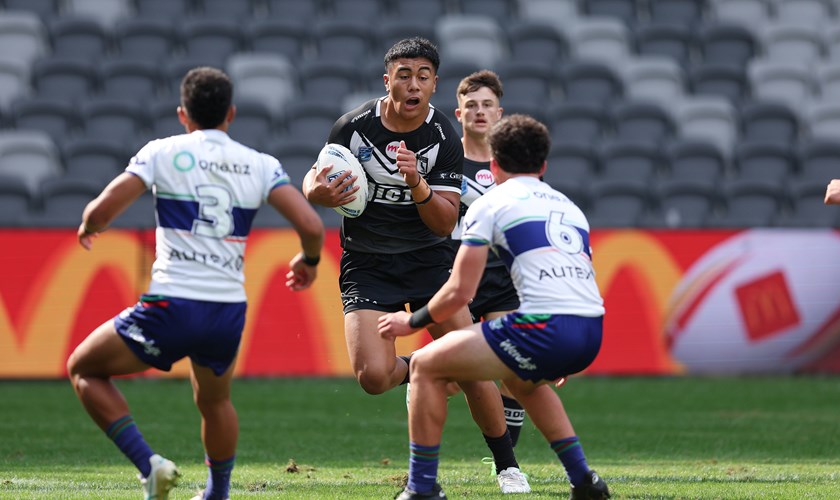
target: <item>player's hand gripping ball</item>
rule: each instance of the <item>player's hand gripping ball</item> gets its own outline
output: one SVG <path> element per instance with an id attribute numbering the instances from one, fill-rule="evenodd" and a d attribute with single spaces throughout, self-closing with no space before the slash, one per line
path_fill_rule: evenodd
<path id="1" fill-rule="evenodd" d="M 317 164 L 318 172 L 332 163 L 333 167 L 327 174 L 327 180 L 331 181 L 349 169 L 357 179 L 345 189 L 350 189 L 357 184 L 360 188 L 355 194 L 355 199 L 333 209 L 344 217 L 355 218 L 362 214 L 367 204 L 368 190 L 368 183 L 366 173 L 361 165 L 349 149 L 339 144 L 331 143 L 324 146 L 319 154 Z"/>

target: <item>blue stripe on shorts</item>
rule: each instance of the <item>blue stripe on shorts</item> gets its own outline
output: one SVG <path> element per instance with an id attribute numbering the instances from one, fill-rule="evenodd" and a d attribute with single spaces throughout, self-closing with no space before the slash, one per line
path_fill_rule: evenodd
<path id="1" fill-rule="evenodd" d="M 169 371 L 173 363 L 188 356 L 197 364 L 212 369 L 217 376 L 223 374 L 235 360 L 245 322 L 246 302 L 226 303 L 202 301 L 161 296 L 143 295 L 135 305 L 126 309 L 114 318 L 115 328 L 129 347 L 141 361 L 163 371 Z"/>
<path id="2" fill-rule="evenodd" d="M 487 342 L 501 360 L 523 380 L 535 382 L 546 380 L 553 380 L 582 371 L 592 363 L 600 350 L 603 327 L 603 317 L 585 317 L 572 315 L 528 314 L 514 312 L 494 320 L 482 323 L 482 331 Z"/>

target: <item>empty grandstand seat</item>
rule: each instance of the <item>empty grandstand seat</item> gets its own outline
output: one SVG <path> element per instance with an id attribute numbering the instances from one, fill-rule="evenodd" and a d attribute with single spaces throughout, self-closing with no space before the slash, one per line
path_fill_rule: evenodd
<path id="1" fill-rule="evenodd" d="M 556 104 L 551 108 L 548 123 L 551 136 L 553 142 L 567 141 L 593 143 L 603 137 L 609 129 L 609 120 L 603 105 L 590 102 L 578 102 L 564 101 Z"/>
<path id="2" fill-rule="evenodd" d="M 689 179 L 666 179 L 657 183 L 654 189 L 655 196 L 654 209 L 645 217 L 643 225 L 650 227 L 689 228 L 697 228 L 704 227 L 717 210 L 720 203 L 717 186 L 708 182 Z"/>
<path id="3" fill-rule="evenodd" d="M 675 104 L 675 120 L 678 126 L 678 136 L 706 140 L 718 146 L 723 155 L 728 157 L 738 136 L 738 123 L 735 108 L 726 99 L 707 96 L 693 96 Z"/>
<path id="4" fill-rule="evenodd" d="M 82 124 L 79 108 L 72 103 L 61 99 L 33 97 L 16 102 L 10 110 L 9 115 L 10 122 L 16 129 L 37 130 L 47 133 L 56 143 L 60 143 L 78 132 Z"/>
<path id="5" fill-rule="evenodd" d="M 647 14 L 650 22 L 658 24 L 681 25 L 681 26 L 692 27 L 703 20 L 706 16 L 707 0 L 649 0 L 647 7 L 648 11 Z"/>
<path id="6" fill-rule="evenodd" d="M 44 180 L 40 186 L 41 209 L 32 216 L 31 223 L 41 227 L 78 227 L 84 207 L 97 196 L 105 185 L 98 180 L 73 177 L 57 177 Z"/>
<path id="7" fill-rule="evenodd" d="M 751 88 L 751 92 L 754 98 L 766 100 L 777 100 L 787 104 L 793 109 L 800 109 L 806 105 L 816 93 L 816 81 L 812 70 L 807 63 L 794 60 L 780 60 L 754 59 L 748 63 L 748 77 Z"/>
<path id="8" fill-rule="evenodd" d="M 611 18 L 619 21 L 628 26 L 635 24 L 639 15 L 637 5 L 640 3 L 635 0 L 588 0 L 581 3 L 581 10 L 586 16 L 593 17 L 602 17 Z"/>
<path id="9" fill-rule="evenodd" d="M 545 65 L 529 61 L 522 61 L 512 60 L 498 63 L 497 72 L 503 83 L 504 97 L 506 101 L 510 100 L 517 101 L 545 102 L 550 100 L 552 91 L 553 70 Z"/>
<path id="10" fill-rule="evenodd" d="M 828 59 L 832 60 L 836 60 L 840 59 L 840 24 L 831 24 L 822 28 L 822 33 L 827 56 Z M 840 5 L 838 5 L 838 9 L 840 9 Z"/>
<path id="11" fill-rule="evenodd" d="M 710 11 L 711 17 L 721 20 L 730 21 L 745 25 L 758 27 L 766 25 L 774 19 L 774 11 L 773 0 L 710 0 Z"/>
<path id="12" fill-rule="evenodd" d="M 275 131 L 275 123 L 271 112 L 261 101 L 249 99 L 235 99 L 236 113 L 235 117 L 229 128 L 229 132 L 234 139 L 246 145 L 260 150 L 264 144 L 271 136 Z"/>
<path id="13" fill-rule="evenodd" d="M 550 183 L 551 187 L 565 195 L 580 208 L 586 213 L 590 204 L 589 195 L 589 191 L 583 183 L 575 179 L 565 178 L 559 178 L 555 175 Z M 550 164 L 547 169 L 553 168 Z"/>
<path id="14" fill-rule="evenodd" d="M 136 15 L 139 17 L 155 19 L 168 19 L 172 20 L 181 19 L 192 17 L 193 11 L 193 4 L 192 0 L 141 0 L 136 2 Z"/>
<path id="15" fill-rule="evenodd" d="M 312 27 L 314 35 L 313 40 L 316 50 L 318 59 L 322 61 L 343 62 L 365 61 L 372 52 L 374 41 L 374 35 L 368 23 L 358 19 L 354 20 L 343 18 L 319 19 Z"/>
<path id="16" fill-rule="evenodd" d="M 384 95 L 382 91 L 363 90 L 362 91 L 352 92 L 344 96 L 341 101 L 341 108 L 343 113 L 349 112 L 364 103 L 372 99 L 378 98 Z"/>
<path id="17" fill-rule="evenodd" d="M 676 24 L 646 24 L 635 25 L 633 35 L 636 52 L 643 56 L 653 56 L 666 57 L 675 61 L 685 68 L 691 61 L 695 43 L 693 31 L 684 26 Z"/>
<path id="18" fill-rule="evenodd" d="M 183 58 L 201 59 L 215 63 L 214 66 L 222 66 L 230 55 L 240 51 L 243 46 L 243 36 L 239 27 L 240 23 L 232 19 L 203 18 L 186 20 L 178 27 L 184 49 Z"/>
<path id="19" fill-rule="evenodd" d="M 743 104 L 740 108 L 741 136 L 743 140 L 775 142 L 791 144 L 797 141 L 800 135 L 800 120 L 796 112 L 787 105 L 779 102 L 771 101 L 755 100 Z"/>
<path id="20" fill-rule="evenodd" d="M 621 61 L 630 55 L 632 42 L 628 28 L 621 21 L 610 18 L 602 18 L 584 17 L 565 30 L 569 41 L 571 56 L 576 59 L 595 60 L 614 62 Z"/>
<path id="21" fill-rule="evenodd" d="M 508 99 L 504 97 L 503 110 L 506 115 L 517 114 L 523 114 L 528 115 L 545 124 L 549 123 L 551 118 L 550 109 L 543 103 L 532 100 L 512 99 Z"/>
<path id="22" fill-rule="evenodd" d="M 797 171 L 797 159 L 795 149 L 790 145 L 778 142 L 767 142 L 741 141 L 736 145 L 733 156 L 733 165 L 735 177 L 739 179 L 764 179 L 780 183 L 795 175 Z"/>
<path id="23" fill-rule="evenodd" d="M 392 15 L 394 19 L 414 19 L 425 24 L 434 25 L 436 21 L 449 13 L 448 3 L 447 0 L 402 0 L 392 3 Z M 406 36 L 405 32 L 403 38 Z"/>
<path id="24" fill-rule="evenodd" d="M 178 46 L 178 40 L 175 34 L 174 25 L 170 18 L 130 18 L 119 22 L 113 29 L 113 38 L 119 57 L 153 62 L 159 64 L 168 59 Z"/>
<path id="25" fill-rule="evenodd" d="M 517 0 L 457 0 L 457 8 L 462 14 L 473 15 L 471 14 L 488 15 L 495 19 L 501 26 L 519 17 L 518 3 Z"/>
<path id="26" fill-rule="evenodd" d="M 739 104 L 750 96 L 750 86 L 744 69 L 735 65 L 722 63 L 702 63 L 693 66 L 688 72 L 688 83 L 692 94 L 715 96 L 727 99 L 735 105 Z"/>
<path id="27" fill-rule="evenodd" d="M 299 66 L 299 77 L 302 88 L 302 97 L 308 99 L 321 99 L 325 96 L 331 96 L 336 99 L 361 88 L 358 68 L 351 60 L 338 61 L 318 59 L 305 61 Z"/>
<path id="28" fill-rule="evenodd" d="M 35 13 L 23 11 L 0 11 L 0 57 L 7 57 L 19 60 L 29 64 L 48 52 L 50 48 L 48 36 L 44 23 Z"/>
<path id="29" fill-rule="evenodd" d="M 31 93 L 30 76 L 30 68 L 28 62 L 15 58 L 4 56 L 0 58 L 0 115 L 5 114 L 13 102 L 27 96 Z"/>
<path id="30" fill-rule="evenodd" d="M 20 177 L 10 174 L 4 174 L 0 173 L 0 227 L 21 227 L 29 225 L 29 214 L 30 210 L 34 209 L 38 202 L 25 181 Z"/>
<path id="31" fill-rule="evenodd" d="M 157 96 L 163 87 L 162 77 L 159 66 L 153 62 L 131 59 L 110 59 L 101 62 L 99 76 L 102 96 L 135 100 L 142 102 L 148 102 Z"/>
<path id="32" fill-rule="evenodd" d="M 266 144 L 265 151 L 279 160 L 284 169 L 290 177 L 292 184 L 299 187 L 302 183 L 303 179 L 308 172 L 317 161 L 318 156 L 323 144 L 326 140 L 326 136 L 324 136 L 321 144 L 317 144 L 311 143 L 295 141 L 288 138 L 282 138 L 274 140 Z"/>
<path id="33" fill-rule="evenodd" d="M 816 64 L 816 82 L 818 89 L 819 96 L 821 101 L 831 100 L 836 101 L 840 100 L 840 61 L 836 60 L 824 61 Z"/>
<path id="34" fill-rule="evenodd" d="M 186 133 L 184 127 L 179 121 L 177 114 L 177 108 L 180 104 L 179 97 L 173 97 L 153 101 L 149 107 L 149 116 L 151 121 L 149 134 L 145 137 L 139 139 L 133 146 L 129 145 L 130 149 L 137 150 L 149 140 L 177 135 Z"/>
<path id="35" fill-rule="evenodd" d="M 830 180 L 838 177 L 838 165 L 840 165 L 840 143 L 833 139 L 829 140 L 816 138 L 805 142 L 800 146 L 798 163 L 800 168 L 799 177 L 802 180 L 817 180 L 826 184 Z"/>
<path id="36" fill-rule="evenodd" d="M 34 66 L 32 75 L 35 92 L 39 96 L 62 99 L 72 102 L 79 102 L 94 94 L 96 90 L 98 78 L 96 62 L 85 60 L 44 58 L 37 61 Z"/>
<path id="37" fill-rule="evenodd" d="M 83 60 L 98 61 L 108 54 L 111 42 L 110 31 L 101 25 L 96 19 L 84 17 L 58 17 L 49 24 L 52 52 L 51 56 L 55 58 L 77 58 Z"/>
<path id="38" fill-rule="evenodd" d="M 459 83 L 466 76 L 476 71 L 484 69 L 477 61 L 466 59 L 448 60 L 440 67 L 438 74 L 438 80 L 435 93 L 432 94 L 431 101 L 432 105 L 442 110 L 447 116 L 451 116 L 458 104 L 456 94 Z M 377 82 L 370 82 L 375 85 L 371 90 L 383 89 L 381 76 Z"/>
<path id="39" fill-rule="evenodd" d="M 60 159 L 56 145 L 47 133 L 34 130 L 5 130 L 0 132 L 0 174 L 14 176 L 24 181 L 33 196 L 37 196 L 41 181 L 48 178 L 62 175 Z"/>
<path id="40" fill-rule="evenodd" d="M 725 210 L 713 223 L 716 227 L 744 228 L 751 227 L 770 227 L 781 213 L 786 199 L 784 192 L 780 185 L 776 182 L 764 179 L 736 179 L 722 184 Z"/>
<path id="41" fill-rule="evenodd" d="M 565 100 L 573 102 L 591 102 L 603 105 L 609 105 L 624 96 L 624 89 L 623 82 L 619 74 L 609 64 L 600 62 L 580 61 L 569 61 L 558 67 L 558 80 Z"/>
<path id="42" fill-rule="evenodd" d="M 94 138 L 98 138 L 112 141 L 116 144 L 127 146 L 133 143 L 140 137 L 146 135 L 150 126 L 150 118 L 145 104 L 134 100 L 114 98 L 97 98 L 86 101 L 82 106 L 81 112 L 84 125 L 84 136 Z"/>
<path id="43" fill-rule="evenodd" d="M 814 25 L 836 20 L 836 8 L 838 4 L 832 0 L 777 0 L 774 6 L 776 19 L 807 25 Z"/>
<path id="44" fill-rule="evenodd" d="M 565 179 L 585 182 L 595 177 L 599 169 L 598 158 L 594 146 L 588 143 L 569 141 L 553 142 L 547 160 L 549 166 L 544 175 L 545 182 L 553 185 Z"/>
<path id="45" fill-rule="evenodd" d="M 260 3 L 258 0 L 238 0 L 234 1 L 226 0 L 199 0 L 197 7 L 198 11 L 196 14 L 202 17 L 210 19 L 216 19 L 233 20 L 241 23 L 253 17 L 257 11 Z"/>
<path id="46" fill-rule="evenodd" d="M 810 63 L 820 60 L 826 52 L 820 32 L 809 25 L 791 23 L 785 20 L 764 26 L 761 33 L 763 41 L 763 57 L 768 59 L 785 61 L 789 60 Z"/>
<path id="47" fill-rule="evenodd" d="M 593 229 L 609 227 L 633 227 L 638 226 L 651 208 L 652 200 L 650 189 L 646 182 L 638 179 L 618 179 L 610 178 L 594 180 L 590 186 L 590 204 L 587 216 L 588 221 Z"/>
<path id="48" fill-rule="evenodd" d="M 109 30 L 116 24 L 135 15 L 135 8 L 133 0 L 65 0 L 66 10 L 70 15 L 95 19 L 102 27 Z"/>
<path id="49" fill-rule="evenodd" d="M 307 25 L 321 13 L 321 6 L 322 2 L 293 0 L 264 0 L 268 8 L 269 17 L 274 18 L 290 19 L 294 20 L 303 26 Z"/>
<path id="50" fill-rule="evenodd" d="M 545 20 L 521 20 L 517 22 L 507 23 L 507 34 L 511 52 L 510 61 L 534 62 L 552 68 L 562 61 L 568 58 L 569 50 L 568 43 L 565 37 L 556 25 L 549 23 Z"/>
<path id="51" fill-rule="evenodd" d="M 112 222 L 110 227 L 126 229 L 143 229 L 154 228 L 156 224 L 154 198 L 150 191 L 146 191 Z"/>
<path id="52" fill-rule="evenodd" d="M 387 17 L 389 13 L 390 0 L 331 0 L 328 4 L 330 8 L 329 11 L 330 16 L 335 19 L 352 20 L 366 20 Z"/>
<path id="53" fill-rule="evenodd" d="M 65 177 L 97 180 L 104 185 L 124 170 L 133 152 L 113 142 L 100 138 L 83 137 L 71 140 L 64 143 L 62 147 L 62 156 L 65 172 Z"/>
<path id="54" fill-rule="evenodd" d="M 275 117 L 281 115 L 286 104 L 299 93 L 298 75 L 296 70 L 289 60 L 280 55 L 261 53 L 239 53 L 229 57 L 227 64 L 227 71 L 234 83 L 237 98 L 246 98 L 260 100 L 269 108 Z"/>
<path id="55" fill-rule="evenodd" d="M 840 227 L 840 207 L 823 204 L 827 181 L 810 180 L 808 181 L 791 183 L 788 189 L 788 196 L 791 212 L 784 213 L 776 219 L 775 225 L 783 227 L 831 227 L 836 228 Z"/>
<path id="56" fill-rule="evenodd" d="M 697 43 L 700 59 L 707 63 L 714 63 L 729 64 L 738 67 L 744 67 L 748 61 L 760 53 L 760 43 L 754 33 L 744 26 L 730 22 L 723 23 L 709 23 L 701 24 L 697 30 Z"/>
<path id="57" fill-rule="evenodd" d="M 666 166 L 670 179 L 705 183 L 711 186 L 716 185 L 719 179 L 723 179 L 727 171 L 727 160 L 717 145 L 708 141 L 696 139 L 675 138 L 667 143 L 663 149 Z"/>
<path id="58" fill-rule="evenodd" d="M 807 134 L 810 138 L 814 138 L 840 140 L 840 102 L 824 99 L 815 102 L 808 108 L 804 115 L 804 122 Z"/>
<path id="59" fill-rule="evenodd" d="M 4 7 L 7 11 L 22 12 L 35 15 L 44 21 L 57 17 L 61 8 L 61 0 L 3 0 Z"/>
<path id="60" fill-rule="evenodd" d="M 582 14 L 578 0 L 519 0 L 519 13 L 521 19 L 549 21 L 559 27 L 569 26 L 575 23 Z"/>
<path id="61" fill-rule="evenodd" d="M 499 60 L 507 57 L 508 51 L 505 34 L 493 17 L 482 15 L 446 15 L 436 21 L 436 34 L 442 60 L 447 62 L 458 59 L 468 59 L 473 60 L 484 68 L 493 68 Z"/>
<path id="62" fill-rule="evenodd" d="M 668 105 L 682 99 L 685 93 L 685 78 L 681 67 L 674 60 L 659 56 L 628 57 L 620 63 L 626 98 L 637 100 L 645 100 Z"/>
<path id="63" fill-rule="evenodd" d="M 284 125 L 284 139 L 323 147 L 336 120 L 343 114 L 340 104 L 334 101 L 312 100 L 303 100 L 290 103 L 287 107 L 283 117 Z"/>
<path id="64" fill-rule="evenodd" d="M 429 40 L 435 40 L 435 30 L 434 23 L 424 18 L 417 18 L 414 11 L 409 15 L 399 16 L 388 20 L 387 22 L 379 23 L 373 27 L 375 41 L 374 46 L 373 59 L 377 60 L 381 68 L 384 68 L 383 59 L 382 54 L 399 41 L 405 38 L 409 32 L 413 36 L 420 36 Z M 400 6 L 405 2 L 397 2 Z"/>
<path id="65" fill-rule="evenodd" d="M 658 145 L 647 141 L 636 141 L 621 139 L 613 139 L 599 144 L 597 152 L 601 178 L 651 180 L 662 170 L 662 158 Z"/>
<path id="66" fill-rule="evenodd" d="M 616 137 L 624 140 L 637 141 L 648 141 L 654 144 L 660 144 L 674 136 L 676 131 L 676 127 L 673 118 L 663 105 L 655 102 L 624 100 L 614 105 L 610 112 L 612 122 Z"/>
<path id="67" fill-rule="evenodd" d="M 244 31 L 247 46 L 254 52 L 261 53 L 280 55 L 292 62 L 298 61 L 303 57 L 304 51 L 309 42 L 309 31 L 305 25 L 301 23 L 299 19 L 291 18 L 258 18 L 249 23 Z"/>

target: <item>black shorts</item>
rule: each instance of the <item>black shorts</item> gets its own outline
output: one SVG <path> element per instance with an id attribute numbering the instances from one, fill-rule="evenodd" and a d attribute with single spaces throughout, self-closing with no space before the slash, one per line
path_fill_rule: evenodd
<path id="1" fill-rule="evenodd" d="M 454 251 L 447 241 L 430 247 L 410 252 L 397 254 L 375 254 L 345 250 L 341 256 L 339 282 L 344 313 L 355 310 L 368 309 L 386 312 L 394 312 L 404 310 L 407 302 L 412 311 L 424 306 L 449 278 L 454 260 Z"/>
<path id="2" fill-rule="evenodd" d="M 473 321 L 477 322 L 491 312 L 507 312 L 516 310 L 519 306 L 519 299 L 508 270 L 505 266 L 494 266 L 486 269 L 482 277 L 475 296 L 469 306 Z"/>

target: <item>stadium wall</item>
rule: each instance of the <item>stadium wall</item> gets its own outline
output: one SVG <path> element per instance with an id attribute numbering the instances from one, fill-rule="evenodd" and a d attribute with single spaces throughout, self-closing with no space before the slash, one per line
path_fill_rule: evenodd
<path id="1" fill-rule="evenodd" d="M 599 230 L 592 233 L 593 258 L 607 310 L 604 342 L 599 357 L 586 373 L 597 375 L 648 375 L 827 372 L 840 375 L 840 233 L 829 230 L 760 229 L 739 231 Z M 74 231 L 60 230 L 0 230 L 2 277 L 0 281 L 0 378 L 54 378 L 66 376 L 65 362 L 72 349 L 96 326 L 135 302 L 146 286 L 154 252 L 154 230 L 111 230 L 99 236 L 91 253 L 78 246 Z M 284 288 L 286 264 L 300 246 L 293 230 L 253 230 L 246 255 L 246 278 L 249 308 L 237 369 L 238 376 L 350 376 L 338 287 L 339 256 L 338 230 L 330 230 L 315 287 L 299 294 Z M 406 354 L 429 341 L 425 334 L 398 340 L 398 351 Z M 181 361 L 169 374 L 149 376 L 187 376 L 187 364 Z M 562 279 L 566 270 L 556 269 L 550 279 Z"/>

